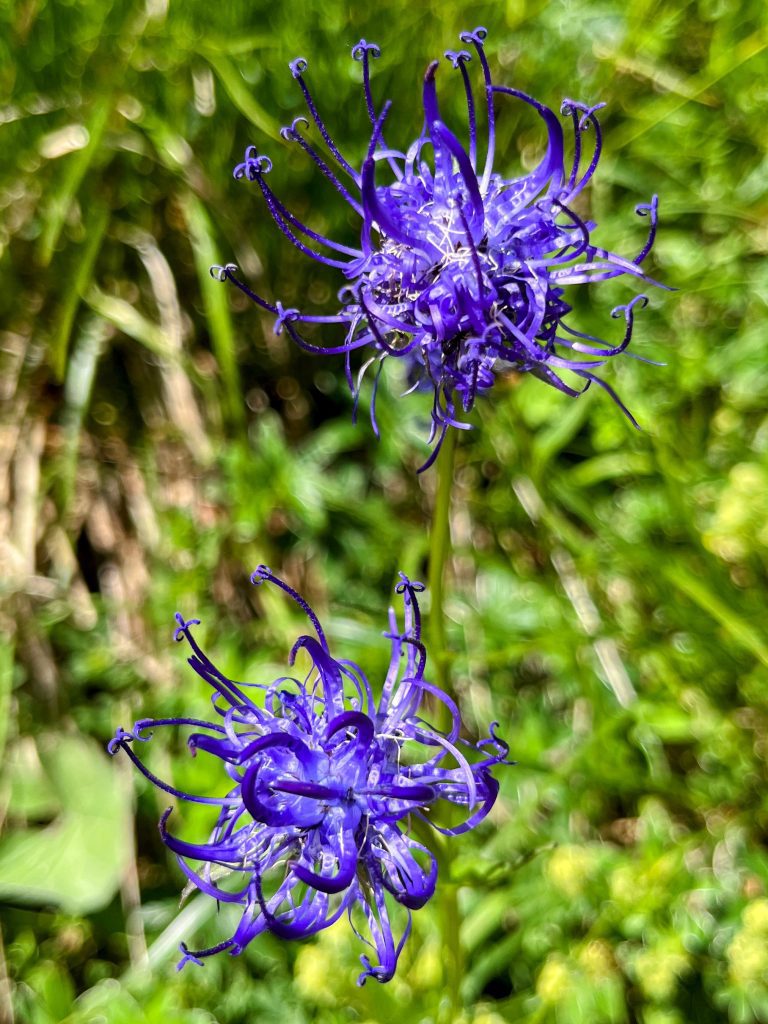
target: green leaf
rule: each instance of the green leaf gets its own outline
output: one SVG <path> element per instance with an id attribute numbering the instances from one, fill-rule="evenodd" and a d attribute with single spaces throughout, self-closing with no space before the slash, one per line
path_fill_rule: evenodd
<path id="1" fill-rule="evenodd" d="M 725 630 L 733 640 L 753 654 L 764 665 L 768 666 L 768 645 L 755 627 L 735 611 L 722 599 L 709 588 L 704 580 L 696 577 L 680 566 L 664 566 L 662 572 L 669 581 L 715 619 Z"/>
<path id="2" fill-rule="evenodd" d="M 45 223 L 40 242 L 40 263 L 46 267 L 50 262 L 72 202 L 92 162 L 100 151 L 102 138 L 112 107 L 112 95 L 104 95 L 95 102 L 90 120 L 87 125 L 88 142 L 85 147 L 65 158 L 64 172 L 59 176 L 57 187 L 50 194 L 46 210 Z"/>
<path id="3" fill-rule="evenodd" d="M 26 830 L 9 837 L 0 844 L 0 898 L 11 902 L 38 905 L 52 904 L 68 913 L 90 913 L 108 904 L 116 892 L 132 849 L 129 827 L 132 819 L 129 793 L 115 768 L 96 743 L 81 736 L 60 736 L 41 749 L 41 757 L 50 781 L 57 791 L 62 802 L 62 814 L 47 828 Z"/>
<path id="4" fill-rule="evenodd" d="M 9 745 L 3 765 L 3 785 L 8 791 L 7 813 L 11 819 L 32 820 L 40 822 L 52 820 L 61 810 L 61 804 L 55 788 L 45 773 L 34 740 L 30 736 L 24 737 Z"/>
<path id="5" fill-rule="evenodd" d="M 184 200 L 184 208 L 192 238 L 195 263 L 215 355 L 221 371 L 225 387 L 229 417 L 234 422 L 243 422 L 243 401 L 237 359 L 235 336 L 229 310 L 229 290 L 221 283 L 213 280 L 209 268 L 220 258 L 210 217 L 202 202 L 189 192 Z"/>
<path id="6" fill-rule="evenodd" d="M 100 254 L 102 243 L 109 221 L 109 210 L 101 205 L 96 205 L 90 212 L 87 218 L 85 228 L 85 240 L 77 254 L 74 272 L 68 285 L 65 290 L 56 325 L 50 341 L 50 361 L 56 381 L 62 382 L 66 374 L 70 338 L 75 317 L 82 298 L 92 278 L 97 258 Z"/>
<path id="7" fill-rule="evenodd" d="M 207 53 L 207 58 L 228 96 L 237 109 L 256 127 L 275 140 L 280 139 L 278 123 L 257 102 L 238 69 L 222 54 L 214 55 Z"/>

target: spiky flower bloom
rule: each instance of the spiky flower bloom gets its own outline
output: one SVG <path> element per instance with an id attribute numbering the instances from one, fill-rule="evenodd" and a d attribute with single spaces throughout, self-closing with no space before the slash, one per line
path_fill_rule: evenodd
<path id="1" fill-rule="evenodd" d="M 364 98 L 373 132 L 360 170 L 344 157 L 329 133 L 305 81 L 307 61 L 299 57 L 289 65 L 327 152 L 323 153 L 302 133 L 310 122 L 301 116 L 282 130 L 283 138 L 300 146 L 361 220 L 360 245 L 345 245 L 313 231 L 290 212 L 266 182 L 273 163 L 251 145 L 233 175 L 256 183 L 278 228 L 303 254 L 345 275 L 337 313 L 320 316 L 266 301 L 238 278 L 235 264 L 212 268 L 213 275 L 232 282 L 275 318 L 275 332 L 285 330 L 300 347 L 312 353 L 345 354 L 348 383 L 357 400 L 362 375 L 371 364 L 378 363 L 371 402 L 371 419 L 376 433 L 375 400 L 379 371 L 387 356 L 404 360 L 414 387 L 433 391 L 431 441 L 438 441 L 423 470 L 433 461 L 448 426 L 467 426 L 457 418 L 457 403 L 469 412 L 477 395 L 490 388 L 499 369 L 530 373 L 573 397 L 595 382 L 604 387 L 632 420 L 610 386 L 593 374 L 606 360 L 626 350 L 632 335 L 634 311 L 648 300 L 640 294 L 611 313 L 625 322 L 623 337 L 612 343 L 584 333 L 565 323 L 572 307 L 565 298 L 565 287 L 627 275 L 648 281 L 640 267 L 652 246 L 657 226 L 657 197 L 637 207 L 637 213 L 650 219 L 648 241 L 634 258 L 628 259 L 594 245 L 590 234 L 596 225 L 581 218 L 572 205 L 596 170 L 603 142 L 596 113 L 604 104 L 589 106 L 566 98 L 560 109 L 573 131 L 573 154 L 567 170 L 563 128 L 553 111 L 520 90 L 493 84 L 483 45 L 486 29 L 461 34 L 461 41 L 473 47 L 482 69 L 486 150 L 480 157 L 478 121 L 468 70 L 469 50 L 445 53 L 462 77 L 468 114 L 468 146 L 446 125 L 440 112 L 436 88 L 437 60 L 428 66 L 423 83 L 424 124 L 421 133 L 404 153 L 388 146 L 383 135 L 390 102 L 377 111 L 370 88 L 370 58 L 379 56 L 379 47 L 362 39 L 351 52 L 362 65 Z M 529 173 L 507 178 L 495 170 L 495 97 L 513 98 L 532 108 L 545 126 L 548 144 L 539 164 Z M 343 333 L 332 345 L 312 344 L 301 335 L 302 325 L 336 325 Z M 369 350 L 356 379 L 353 375 L 350 355 L 357 349 Z M 588 163 L 584 158 L 583 136 L 594 129 L 594 147 Z M 390 183 L 377 185 L 377 166 L 387 164 Z M 569 371 L 584 382 L 563 380 L 562 371 Z"/>
<path id="2" fill-rule="evenodd" d="M 473 829 L 489 812 L 499 791 L 491 767 L 505 762 L 508 749 L 491 725 L 489 738 L 477 742 L 478 761 L 468 761 L 456 705 L 444 692 L 424 679 L 426 653 L 422 640 L 417 594 L 424 587 L 402 575 L 396 590 L 404 599 L 404 628 L 401 632 L 393 609 L 389 614 L 390 664 L 377 705 L 363 671 L 353 663 L 332 658 L 322 627 L 310 607 L 284 582 L 261 565 L 253 575 L 254 582 L 270 581 L 288 593 L 310 618 L 316 636 L 300 635 L 290 653 L 291 666 L 299 650 L 308 653 L 313 667 L 304 681 L 284 676 L 269 685 L 247 684 L 264 692 L 259 703 L 215 667 L 194 639 L 191 627 L 199 622 L 177 616 L 176 640 L 186 639 L 193 651 L 188 663 L 215 690 L 211 701 L 220 721 L 177 718 L 138 721 L 130 733 L 119 728 L 108 749 L 114 754 L 121 748 L 154 784 L 179 799 L 220 806 L 210 838 L 200 844 L 180 840 L 167 829 L 170 808 L 161 818 L 160 834 L 194 887 L 222 902 L 239 904 L 244 910 L 234 935 L 212 948 L 191 952 L 183 944 L 181 966 L 225 950 L 236 956 L 260 933 L 268 931 L 285 938 L 305 938 L 327 927 L 347 912 L 355 932 L 366 925 L 377 964 L 364 955 L 360 985 L 370 976 L 382 982 L 391 979 L 410 928 L 411 911 L 424 905 L 435 892 L 438 864 L 432 851 L 410 831 L 418 820 L 450 837 Z M 217 798 L 184 793 L 158 778 L 141 763 L 131 744 L 149 739 L 148 730 L 171 726 L 195 727 L 187 742 L 193 754 L 201 750 L 215 757 L 231 787 L 225 797 Z M 426 696 L 446 707 L 451 726 L 444 732 L 420 717 Z M 405 924 L 398 940 L 391 911 L 401 904 Z M 449 805 L 464 809 L 458 824 Z M 229 874 L 229 883 L 222 882 L 222 868 Z M 441 807 L 450 824 L 441 823 Z"/>

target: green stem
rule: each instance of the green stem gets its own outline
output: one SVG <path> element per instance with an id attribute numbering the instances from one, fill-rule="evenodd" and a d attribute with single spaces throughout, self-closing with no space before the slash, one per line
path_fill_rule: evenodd
<path id="1" fill-rule="evenodd" d="M 458 430 L 450 428 L 446 436 L 436 462 L 438 481 L 430 533 L 428 590 L 430 595 L 430 615 L 429 620 L 431 648 L 430 653 L 434 667 L 435 682 L 442 689 L 448 691 L 448 668 L 449 660 L 447 652 L 444 607 L 444 586 L 446 571 L 451 555 L 450 514 Z"/>
<path id="2" fill-rule="evenodd" d="M 438 479 L 430 534 L 429 571 L 430 614 L 429 618 L 430 650 L 435 682 L 443 691 L 451 693 L 449 674 L 450 659 L 447 652 L 444 604 L 444 586 L 447 569 L 451 559 L 450 515 L 458 430 L 451 428 L 447 433 L 436 463 Z M 442 1004 L 438 1019 L 447 1022 L 453 1022 L 461 1012 L 460 986 L 463 975 L 463 955 L 460 942 L 460 922 L 456 884 L 450 880 L 452 856 L 451 843 L 445 842 L 439 852 L 439 869 L 441 876 L 442 907 L 443 955 L 446 998 Z M 434 708 L 435 714 L 440 715 L 440 708 Z"/>
<path id="3" fill-rule="evenodd" d="M 460 938 L 460 919 L 456 884 L 448 881 L 445 884 L 445 894 L 443 898 L 443 941 L 447 999 L 446 1012 L 446 1020 L 452 1024 L 461 1016 L 461 992 L 460 988 L 464 972 L 464 959 Z M 449 866 L 452 859 L 450 846 L 447 846 L 445 860 Z"/>

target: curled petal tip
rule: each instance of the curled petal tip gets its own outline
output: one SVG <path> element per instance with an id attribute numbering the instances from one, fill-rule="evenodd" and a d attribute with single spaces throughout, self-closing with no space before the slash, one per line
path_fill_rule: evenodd
<path id="1" fill-rule="evenodd" d="M 412 580 L 403 572 L 399 571 L 400 582 L 395 585 L 395 593 L 402 594 L 408 590 L 419 594 L 425 590 L 425 586 L 421 581 Z"/>
<path id="2" fill-rule="evenodd" d="M 220 282 L 226 281 L 230 275 L 237 272 L 238 268 L 236 264 L 230 263 L 223 266 L 214 264 L 209 269 L 209 273 L 212 278 Z"/>
<path id="3" fill-rule="evenodd" d="M 175 616 L 176 621 L 178 624 L 174 632 L 174 640 L 181 641 L 188 631 L 191 626 L 200 624 L 201 620 L 194 618 L 186 620 L 178 611 Z"/>
<path id="4" fill-rule="evenodd" d="M 357 61 L 362 61 L 367 52 L 374 58 L 378 58 L 381 53 L 380 47 L 376 44 L 367 42 L 365 39 L 361 39 L 352 49 L 351 54 L 353 59 Z"/>
<path id="5" fill-rule="evenodd" d="M 287 141 L 295 141 L 299 134 L 299 126 L 309 128 L 309 121 L 304 116 L 299 116 L 293 119 L 289 126 L 284 126 L 280 128 L 280 134 L 283 139 Z"/>
<path id="6" fill-rule="evenodd" d="M 656 215 L 659 203 L 659 198 L 657 194 L 653 194 L 649 203 L 644 203 L 638 204 L 635 208 L 635 213 L 640 216 Z"/>
<path id="7" fill-rule="evenodd" d="M 454 68 L 457 69 L 464 63 L 469 62 L 472 58 L 470 52 L 466 50 L 455 51 L 449 50 L 444 53 L 445 58 L 449 60 Z"/>
<path id="8" fill-rule="evenodd" d="M 181 971 L 187 963 L 191 962 L 202 968 L 204 965 L 201 959 L 190 952 L 186 944 L 183 941 L 179 946 L 179 951 L 181 952 L 182 956 L 181 960 L 177 963 L 176 968 L 177 971 Z"/>
<path id="9" fill-rule="evenodd" d="M 277 314 L 273 329 L 276 336 L 281 334 L 285 323 L 292 323 L 297 321 L 300 315 L 299 309 L 291 308 L 284 308 L 279 300 L 275 303 Z"/>
<path id="10" fill-rule="evenodd" d="M 118 727 L 114 736 L 107 744 L 107 751 L 112 757 L 122 748 L 124 744 L 134 739 L 133 733 L 124 730 L 122 726 Z"/>
<path id="11" fill-rule="evenodd" d="M 250 580 L 252 584 L 258 586 L 263 582 L 271 579 L 273 575 L 270 569 L 265 564 L 260 564 L 253 572 L 251 575 Z"/>
<path id="12" fill-rule="evenodd" d="M 462 42 L 467 43 L 482 43 L 486 38 L 488 33 L 486 28 L 482 26 L 479 26 L 472 31 L 466 31 L 461 33 L 459 37 Z"/>
<path id="13" fill-rule="evenodd" d="M 241 180 L 244 178 L 250 181 L 258 180 L 261 175 L 268 174 L 272 169 L 272 161 L 268 156 L 261 154 L 257 154 L 254 147 L 248 147 L 244 161 L 236 166 L 233 172 L 233 177 L 237 180 Z"/>
<path id="14" fill-rule="evenodd" d="M 585 120 L 607 106 L 606 102 L 602 101 L 591 106 L 580 101 L 566 97 L 562 100 L 560 110 L 561 114 L 566 115 L 576 112 L 582 115 L 582 120 Z"/>
<path id="15" fill-rule="evenodd" d="M 297 57 L 289 63 L 289 68 L 293 77 L 296 79 L 300 77 L 308 67 L 308 63 L 306 59 L 302 57 Z"/>
<path id="16" fill-rule="evenodd" d="M 619 305 L 613 308 L 611 312 L 612 318 L 616 319 L 623 316 L 628 318 L 634 311 L 635 307 L 642 309 L 646 308 L 649 302 L 649 298 L 644 294 L 638 294 L 631 299 L 628 303 Z"/>

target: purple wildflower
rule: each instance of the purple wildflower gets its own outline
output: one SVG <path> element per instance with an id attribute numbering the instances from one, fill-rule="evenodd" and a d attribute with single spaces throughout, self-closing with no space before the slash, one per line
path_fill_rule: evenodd
<path id="1" fill-rule="evenodd" d="M 411 925 L 411 911 L 424 905 L 436 890 L 437 862 L 433 852 L 409 831 L 413 819 L 420 819 L 447 837 L 472 830 L 489 813 L 499 791 L 490 769 L 506 761 L 508 749 L 491 724 L 489 737 L 476 744 L 481 756 L 472 764 L 463 753 L 458 710 L 448 695 L 424 679 L 426 652 L 422 642 L 417 594 L 424 587 L 402 575 L 396 590 L 404 599 L 404 630 L 400 631 L 394 609 L 389 612 L 390 663 L 377 706 L 364 673 L 352 662 L 332 658 L 324 633 L 313 611 L 294 590 L 261 565 L 252 576 L 255 583 L 268 581 L 285 590 L 310 618 L 316 636 L 300 635 L 288 657 L 292 666 L 299 650 L 307 651 L 314 666 L 304 681 L 285 676 L 268 685 L 235 683 L 220 672 L 202 651 L 191 631 L 198 621 L 177 616 L 176 640 L 186 639 L 193 651 L 188 663 L 213 689 L 212 703 L 220 721 L 177 718 L 138 721 L 130 733 L 120 728 L 108 748 L 113 755 L 121 748 L 152 783 L 177 798 L 220 807 L 210 838 L 199 844 L 180 840 L 167 829 L 170 808 L 160 820 L 160 834 L 192 884 L 211 897 L 244 908 L 234 935 L 210 949 L 191 951 L 183 944 L 180 966 L 225 950 L 236 956 L 259 934 L 267 930 L 285 938 L 305 938 L 327 927 L 347 912 L 355 932 L 366 925 L 377 964 L 364 955 L 360 985 L 370 976 L 382 982 L 391 979 Z M 222 798 L 194 796 L 161 781 L 144 766 L 130 744 L 149 739 L 148 729 L 179 725 L 200 728 L 187 738 L 191 753 L 201 750 L 218 758 L 233 788 Z M 421 719 L 420 710 L 426 696 L 446 707 L 451 726 L 443 732 Z M 454 804 L 465 810 L 460 824 L 440 825 L 439 807 Z M 397 939 L 392 912 L 400 904 L 405 925 Z M 246 685 L 263 690 L 263 702 L 255 703 L 245 691 Z M 220 884 L 224 868 L 237 883 Z"/>
<path id="2" fill-rule="evenodd" d="M 467 67 L 472 55 L 467 49 L 444 54 L 462 76 L 468 113 L 468 149 L 442 120 L 436 89 L 437 60 L 428 65 L 423 84 L 424 127 L 405 153 L 387 146 L 383 133 L 391 102 L 376 111 L 370 87 L 370 59 L 380 56 L 378 47 L 361 39 L 351 56 L 362 64 L 364 97 L 373 132 L 360 171 L 343 156 L 328 131 L 305 81 L 307 62 L 302 57 L 289 64 L 327 151 L 323 154 L 303 133 L 310 122 L 301 116 L 282 129 L 283 138 L 300 146 L 362 221 L 359 246 L 343 245 L 308 228 L 286 208 L 266 181 L 272 162 L 251 145 L 233 175 L 256 183 L 277 226 L 300 251 L 316 261 L 342 271 L 348 283 L 339 291 L 340 309 L 332 315 L 308 314 L 265 301 L 238 278 L 236 265 L 210 268 L 215 277 L 232 282 L 275 318 L 275 332 L 285 331 L 307 352 L 345 355 L 347 380 L 357 402 L 361 379 L 371 364 L 377 364 L 370 414 L 376 435 L 375 399 L 380 369 L 387 356 L 405 360 L 413 389 L 428 387 L 433 393 L 431 436 L 438 443 L 423 469 L 432 463 L 449 426 L 466 427 L 457 417 L 457 400 L 469 412 L 477 395 L 489 389 L 499 368 L 528 372 L 574 398 L 596 381 L 636 423 L 610 386 L 593 373 L 610 358 L 625 351 L 631 340 L 635 310 L 648 302 L 642 294 L 612 310 L 612 317 L 624 320 L 624 335 L 615 344 L 581 332 L 565 322 L 572 308 L 563 295 L 566 286 L 606 280 L 623 275 L 649 282 L 640 267 L 653 245 L 657 223 L 658 197 L 635 208 L 650 219 L 648 241 L 632 260 L 594 245 L 590 234 L 596 224 L 583 220 L 571 205 L 595 172 L 603 143 L 596 112 L 601 108 L 566 99 L 560 111 L 573 126 L 573 156 L 566 170 L 563 128 L 553 111 L 520 90 L 493 84 L 483 45 L 487 30 L 480 27 L 459 37 L 476 52 L 482 70 L 486 149 L 481 158 L 475 102 Z M 495 97 L 518 99 L 538 113 L 547 133 L 547 148 L 539 164 L 528 174 L 508 179 L 494 170 Z M 344 337 L 334 345 L 315 345 L 301 337 L 301 324 L 337 324 Z M 358 348 L 371 352 L 354 379 L 350 356 Z M 594 148 L 587 164 L 582 140 L 590 127 L 594 130 Z M 376 184 L 379 164 L 389 165 L 390 184 Z M 585 382 L 576 388 L 561 377 L 566 370 Z"/>

